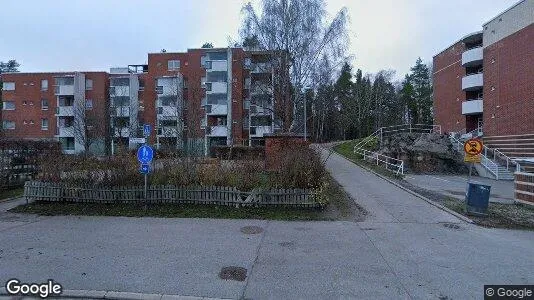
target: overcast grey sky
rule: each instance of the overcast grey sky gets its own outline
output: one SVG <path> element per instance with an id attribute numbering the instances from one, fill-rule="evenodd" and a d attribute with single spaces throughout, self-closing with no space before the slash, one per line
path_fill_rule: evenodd
<path id="1" fill-rule="evenodd" d="M 89 1 L 59 0 L 52 1 L 2 0 L 0 24 L 0 61 L 15 59 L 21 63 L 20 70 L 25 72 L 42 71 L 97 70 L 108 71 L 109 67 L 140 63 L 146 63 L 148 52 L 158 52 L 163 48 L 169 51 L 184 51 L 188 48 L 197 48 L 207 41 L 218 47 L 228 47 L 228 37 L 237 38 L 241 17 L 240 10 L 245 1 L 239 0 L 206 0 L 202 1 L 170 0 L 153 1 L 141 0 L 93 0 Z M 332 15 L 343 6 L 347 6 L 351 18 L 350 29 L 351 44 L 350 51 L 355 57 L 353 63 L 355 68 L 360 68 L 365 72 L 376 72 L 382 69 L 393 69 L 397 71 L 397 77 L 402 78 L 420 55 L 427 62 L 431 61 L 432 56 L 470 32 L 481 30 L 484 23 L 519 0 L 327 0 L 327 9 Z"/>

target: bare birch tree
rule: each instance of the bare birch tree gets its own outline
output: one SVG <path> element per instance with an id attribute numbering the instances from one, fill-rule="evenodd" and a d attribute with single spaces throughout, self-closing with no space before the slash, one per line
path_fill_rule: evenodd
<path id="1" fill-rule="evenodd" d="M 273 80 L 275 99 L 275 114 L 279 121 L 283 131 L 295 130 L 297 126 L 297 107 L 303 99 L 302 95 L 306 87 L 311 87 L 313 83 L 311 79 L 319 60 L 326 55 L 331 58 L 333 68 L 346 60 L 345 53 L 348 46 L 347 28 L 348 18 L 346 7 L 342 9 L 328 22 L 324 0 L 262 0 L 261 10 L 256 11 L 250 2 L 243 7 L 244 18 L 241 30 L 243 46 L 249 49 L 272 51 L 271 62 L 275 72 Z"/>

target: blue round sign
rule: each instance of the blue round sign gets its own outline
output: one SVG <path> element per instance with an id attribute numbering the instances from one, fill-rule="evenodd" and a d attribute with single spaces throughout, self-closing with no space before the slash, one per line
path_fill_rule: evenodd
<path id="1" fill-rule="evenodd" d="M 150 146 L 144 145 L 138 149 L 137 156 L 138 160 L 143 164 L 146 164 L 153 160 L 154 153 L 153 149 Z"/>

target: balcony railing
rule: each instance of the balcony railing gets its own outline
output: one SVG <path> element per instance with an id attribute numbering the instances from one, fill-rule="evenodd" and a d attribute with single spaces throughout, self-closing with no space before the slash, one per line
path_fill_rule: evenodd
<path id="1" fill-rule="evenodd" d="M 208 136 L 217 137 L 223 137 L 228 135 L 228 130 L 227 126 L 223 125 L 218 125 L 216 126 L 212 126 L 206 127 L 206 133 Z"/>
<path id="2" fill-rule="evenodd" d="M 483 100 L 481 99 L 477 99 L 473 100 L 465 101 L 462 104 L 462 114 L 465 115 L 470 115 L 479 114 L 483 113 Z"/>
<path id="3" fill-rule="evenodd" d="M 462 64 L 464 67 L 468 67 L 472 66 L 481 65 L 483 60 L 483 48 L 481 47 L 477 47 L 467 50 L 462 53 Z"/>
<path id="4" fill-rule="evenodd" d="M 483 86 L 483 73 L 476 73 L 474 74 L 470 74 L 462 78 L 462 90 L 467 91 L 477 90 L 482 88 Z"/>

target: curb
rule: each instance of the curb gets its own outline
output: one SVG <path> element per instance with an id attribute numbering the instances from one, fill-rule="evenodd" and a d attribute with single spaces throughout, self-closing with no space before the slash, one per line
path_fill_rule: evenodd
<path id="1" fill-rule="evenodd" d="M 136 300 L 134 299 L 143 300 L 221 300 L 224 298 L 216 298 L 204 297 L 190 296 L 172 295 L 162 294 L 140 293 L 126 292 L 108 291 L 86 290 L 63 290 L 60 295 L 49 295 L 54 298 L 89 299 L 104 299 L 127 300 Z M 0 290 L 0 297 L 6 296 L 15 297 L 22 297 L 19 295 L 9 295 L 3 286 Z M 30 294 L 24 297 L 32 297 Z"/>
<path id="2" fill-rule="evenodd" d="M 466 223 L 475 224 L 475 222 L 469 218 L 450 209 L 434 201 L 429 199 L 418 193 L 401 185 L 386 177 L 366 167 L 361 165 L 346 157 L 334 151 L 334 153 L 343 158 L 363 169 L 394 185 L 399 188 L 417 197 L 438 208 L 453 215 Z"/>
<path id="3" fill-rule="evenodd" d="M 2 199 L 0 199 L 0 203 L 3 203 L 15 200 L 22 198 L 24 198 L 24 196 L 22 195 L 20 196 L 13 197 Z"/>

